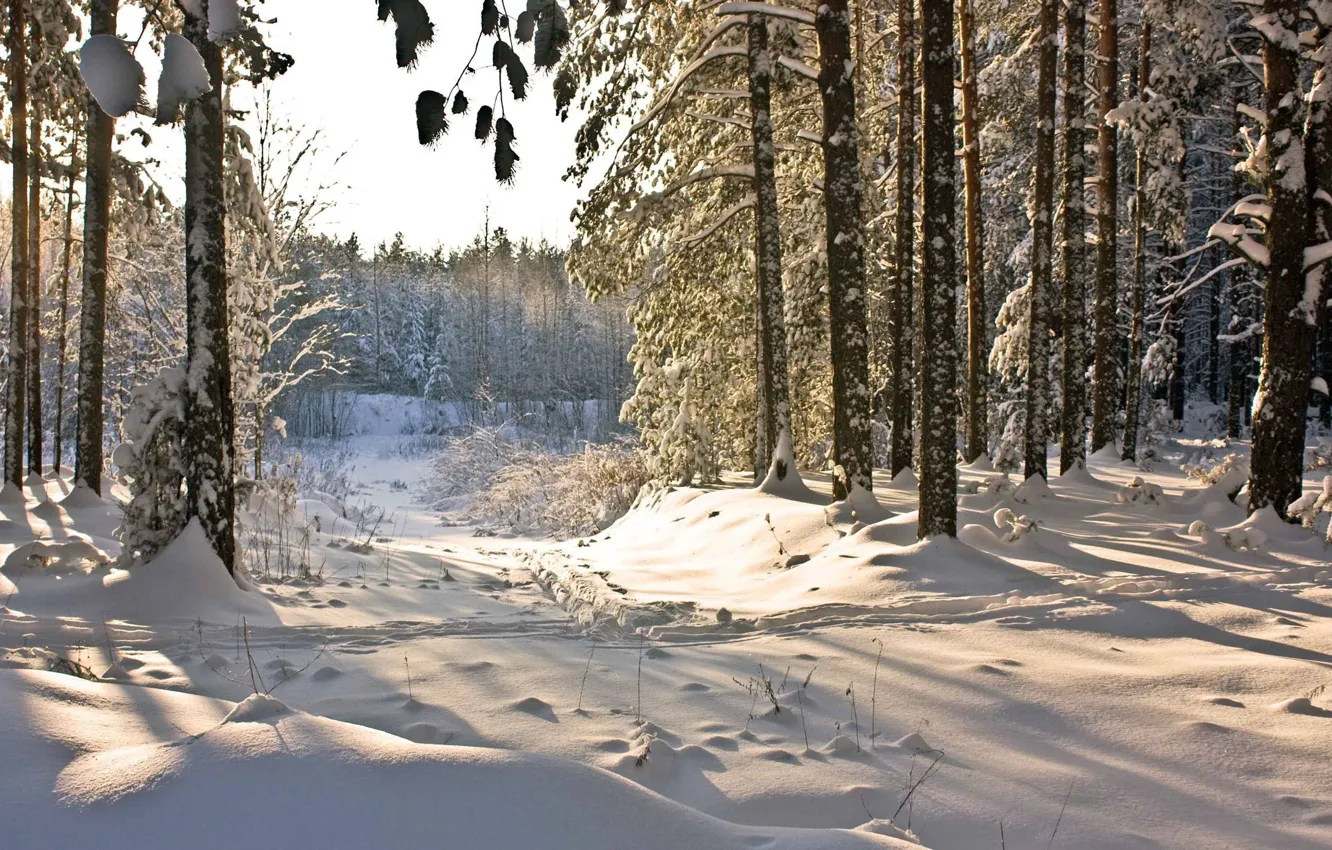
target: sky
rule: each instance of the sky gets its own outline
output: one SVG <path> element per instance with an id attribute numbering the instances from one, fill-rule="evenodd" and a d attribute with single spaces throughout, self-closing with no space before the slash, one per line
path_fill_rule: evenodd
<path id="1" fill-rule="evenodd" d="M 514 186 L 499 186 L 493 178 L 492 147 L 484 147 L 472 137 L 472 113 L 452 120 L 449 135 L 432 150 L 417 144 L 414 102 L 423 88 L 448 92 L 470 54 L 479 28 L 479 3 L 460 3 L 455 0 L 424 0 L 435 24 L 436 41 L 424 51 L 418 67 L 410 72 L 396 67 L 393 23 L 379 23 L 371 0 L 266 0 L 260 11 L 279 22 L 268 29 L 270 45 L 296 57 L 294 68 L 271 85 L 276 105 L 295 122 L 324 131 L 326 164 L 343 151 L 347 152 L 333 176 L 344 187 L 336 193 L 337 206 L 319 224 L 318 230 L 345 236 L 355 231 L 363 244 L 373 244 L 402 232 L 408 245 L 423 249 L 463 245 L 481 230 L 488 208 L 492 226 L 502 226 L 514 237 L 566 242 L 573 231 L 568 217 L 580 191 L 560 178 L 572 160 L 576 115 L 563 124 L 555 115 L 549 75 L 533 73 L 527 102 L 514 103 L 506 91 L 509 118 L 515 126 L 520 165 Z M 489 69 L 489 50 L 484 43 L 477 74 L 462 86 L 475 107 L 494 97 L 495 77 Z M 530 69 L 530 49 L 521 52 Z"/>
<path id="2" fill-rule="evenodd" d="M 447 93 L 465 66 L 479 30 L 479 3 L 460 4 L 455 0 L 424 0 L 435 24 L 436 41 L 423 52 L 418 67 L 410 71 L 396 67 L 393 22 L 379 23 L 372 0 L 264 0 L 260 12 L 278 23 L 263 28 L 272 47 L 295 56 L 295 67 L 269 85 L 275 110 L 294 125 L 322 131 L 322 155 L 300 174 L 306 187 L 335 181 L 334 207 L 315 223 L 313 229 L 345 239 L 355 232 L 364 247 L 390 241 L 401 231 L 409 248 L 461 247 L 481 232 L 488 211 L 491 227 L 503 227 L 514 240 L 526 238 L 566 244 L 573 231 L 568 217 L 582 190 L 560 178 L 572 160 L 578 115 L 562 123 L 555 114 L 550 75 L 532 72 L 527 101 L 515 103 L 505 91 L 506 112 L 515 129 L 520 160 L 514 185 L 497 185 L 493 175 L 493 146 L 483 146 L 473 138 L 474 108 L 493 99 L 496 88 L 487 41 L 473 64 L 479 71 L 462 84 L 473 106 L 468 115 L 452 117 L 449 134 L 432 149 L 418 144 L 415 122 L 415 101 L 424 88 Z M 152 127 L 150 120 L 131 117 L 117 122 L 123 150 L 132 159 L 155 158 L 161 164 L 153 170 L 171 199 L 183 203 L 183 134 L 180 127 Z M 148 100 L 155 103 L 159 62 L 144 42 L 135 52 L 146 72 Z M 142 20 L 128 8 L 120 21 L 121 35 L 134 40 Z M 252 106 L 256 91 L 248 85 L 232 91 L 233 108 Z M 145 148 L 129 131 L 136 125 L 149 132 L 153 142 Z M 530 46 L 519 51 L 531 71 Z"/>

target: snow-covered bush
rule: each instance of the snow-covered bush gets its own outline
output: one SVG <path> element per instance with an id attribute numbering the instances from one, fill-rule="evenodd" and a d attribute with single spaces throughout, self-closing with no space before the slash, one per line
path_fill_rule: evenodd
<path id="1" fill-rule="evenodd" d="M 1164 458 L 1164 448 L 1171 435 L 1178 433 L 1178 424 L 1174 419 L 1169 403 L 1163 400 L 1156 400 L 1144 427 L 1141 445 L 1143 446 L 1140 456 L 1140 463 L 1147 464 Z"/>
<path id="2" fill-rule="evenodd" d="M 1306 453 L 1305 471 L 1313 471 L 1323 469 L 1332 469 L 1332 438 L 1325 437 L 1321 439 L 1317 445 L 1309 448 Z"/>
<path id="3" fill-rule="evenodd" d="M 1209 488 L 1225 493 L 1230 500 L 1234 501 L 1236 496 L 1247 483 L 1250 473 L 1249 458 L 1238 453 L 1231 453 L 1213 465 L 1207 468 L 1200 465 L 1184 465 L 1181 470 L 1190 477 L 1198 480 Z"/>
<path id="4" fill-rule="evenodd" d="M 123 424 L 125 440 L 113 453 L 113 462 L 129 485 L 131 499 L 124 509 L 123 523 L 118 532 L 123 545 L 122 563 L 133 564 L 148 560 L 170 542 L 185 524 L 186 501 L 183 489 L 186 467 L 183 451 L 185 372 L 182 368 L 163 369 L 151 382 L 132 389 Z"/>
<path id="5" fill-rule="evenodd" d="M 994 524 L 1001 534 L 1002 539 L 1006 542 L 1015 542 L 1037 529 L 1039 525 L 1038 521 L 1027 515 L 1017 515 L 1010 509 L 1005 507 L 997 510 L 993 516 Z"/>
<path id="6" fill-rule="evenodd" d="M 514 442 L 503 439 L 497 429 L 478 429 L 465 437 L 454 440 L 436 456 L 426 480 L 427 497 L 436 509 L 452 512 L 457 520 L 485 528 L 522 533 L 540 532 L 563 538 L 597 533 L 627 512 L 651 476 L 646 452 L 626 444 L 586 444 L 581 452 L 560 455 L 530 441 Z"/>
<path id="7" fill-rule="evenodd" d="M 1135 476 L 1127 487 L 1121 488 L 1116 495 L 1117 502 L 1123 504 L 1154 505 L 1162 504 L 1164 496 L 1162 488 L 1154 483 L 1146 482 L 1139 476 Z"/>
<path id="8" fill-rule="evenodd" d="M 1322 514 L 1327 513 L 1332 514 L 1332 474 L 1324 478 L 1321 491 L 1304 494 L 1287 508 L 1288 516 L 1299 518 L 1304 527 L 1313 531 L 1318 532 Z M 1332 518 L 1327 523 L 1324 531 L 1326 540 L 1332 545 Z"/>

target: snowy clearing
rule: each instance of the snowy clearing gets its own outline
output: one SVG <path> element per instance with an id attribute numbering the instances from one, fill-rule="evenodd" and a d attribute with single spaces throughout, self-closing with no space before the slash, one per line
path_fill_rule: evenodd
<path id="1" fill-rule="evenodd" d="M 208 823 L 209 847 L 296 836 L 306 846 L 363 846 L 392 821 L 398 838 L 471 835 L 467 846 L 895 846 L 868 833 L 825 832 L 893 821 L 934 849 L 992 846 L 1003 821 L 1006 842 L 1015 847 L 1318 848 L 1332 840 L 1332 781 L 1324 768 L 1332 712 L 1321 686 L 1332 678 L 1332 575 L 1323 544 L 1308 531 L 1244 517 L 1242 509 L 1163 464 L 1155 473 L 1094 457 L 1089 473 L 1056 480 L 1040 493 L 982 469 L 963 468 L 959 541 L 914 542 L 914 481 L 875 482 L 886 520 L 861 525 L 851 510 L 826 505 L 826 483 L 812 479 L 808 501 L 788 500 L 736 486 L 679 489 L 647 498 L 603 535 L 561 543 L 473 536 L 418 505 L 422 462 L 383 435 L 354 440 L 356 512 L 313 499 L 298 503 L 309 522 L 314 577 L 257 576 L 245 592 L 228 581 L 201 537 L 190 530 L 149 565 L 126 571 L 96 564 L 116 553 L 117 508 L 94 500 L 61 506 L 65 479 L 2 506 L 4 666 L 46 671 L 65 657 L 105 679 L 98 684 L 42 672 L 0 674 L 3 757 L 40 765 L 0 793 L 10 823 L 35 846 L 79 841 L 152 813 L 153 827 L 135 833 L 155 847 L 175 817 Z M 1151 501 L 1117 498 L 1126 489 L 1161 489 Z M 307 519 L 281 519 L 303 547 Z M 254 689 L 285 705 L 271 717 Z M 385 508 L 375 528 L 362 516 L 371 504 Z M 76 806 L 78 817 L 52 817 L 53 807 Z"/>

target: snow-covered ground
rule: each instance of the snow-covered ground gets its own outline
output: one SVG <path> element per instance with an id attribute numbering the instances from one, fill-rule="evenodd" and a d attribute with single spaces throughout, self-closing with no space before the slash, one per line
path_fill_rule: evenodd
<path id="1" fill-rule="evenodd" d="M 1150 473 L 1095 457 L 1089 473 L 1022 490 L 983 469 L 964 468 L 959 541 L 915 544 L 913 481 L 877 482 L 879 506 L 827 508 L 827 483 L 813 478 L 804 501 L 733 487 L 660 492 L 596 538 L 561 543 L 477 537 L 418 506 L 425 457 L 397 452 L 400 436 L 357 437 L 352 517 L 314 493 L 299 504 L 319 529 L 256 506 L 249 525 L 309 556 L 313 578 L 258 577 L 253 590 L 235 589 L 192 531 L 151 565 L 123 573 L 92 563 L 115 553 L 116 508 L 78 495 L 61 505 L 67 481 L 33 482 L 26 501 L 0 499 L 0 666 L 0 696 L 0 818 L 6 847 L 179 846 L 181 828 L 205 847 L 263 840 L 282 846 L 354 847 L 457 842 L 457 847 L 897 847 L 889 819 L 933 848 L 1312 848 L 1332 846 L 1332 694 L 1332 564 L 1317 537 L 1261 515 L 1248 521 L 1220 486 L 1208 488 L 1165 463 Z M 106 682 L 44 672 L 63 658 L 88 667 Z M 1219 459 L 1229 450 L 1200 443 L 1183 451 Z"/>

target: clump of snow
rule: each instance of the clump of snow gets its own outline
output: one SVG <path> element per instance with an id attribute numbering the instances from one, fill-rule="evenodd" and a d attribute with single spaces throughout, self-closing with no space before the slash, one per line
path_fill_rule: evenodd
<path id="1" fill-rule="evenodd" d="M 1164 491 L 1159 485 L 1146 481 L 1139 476 L 1135 476 L 1126 487 L 1119 489 L 1116 495 L 1116 501 L 1121 504 L 1145 505 L 1152 506 L 1163 504 L 1164 499 Z"/>
<path id="2" fill-rule="evenodd" d="M 212 86 L 208 71 L 202 57 L 194 46 L 183 36 L 173 33 L 167 35 L 164 44 L 164 55 L 158 91 L 156 124 L 172 124 L 178 119 L 181 106 L 187 102 L 201 96 L 211 90 Z"/>
<path id="3" fill-rule="evenodd" d="M 111 117 L 122 117 L 135 110 L 142 99 L 145 79 L 144 71 L 123 41 L 114 35 L 94 35 L 80 48 L 80 71 L 91 93 L 103 111 Z"/>
<path id="4" fill-rule="evenodd" d="M 290 714 L 291 710 L 279 700 L 267 694 L 256 693 L 246 698 L 241 702 L 224 718 L 223 723 L 268 723 L 281 716 Z"/>

